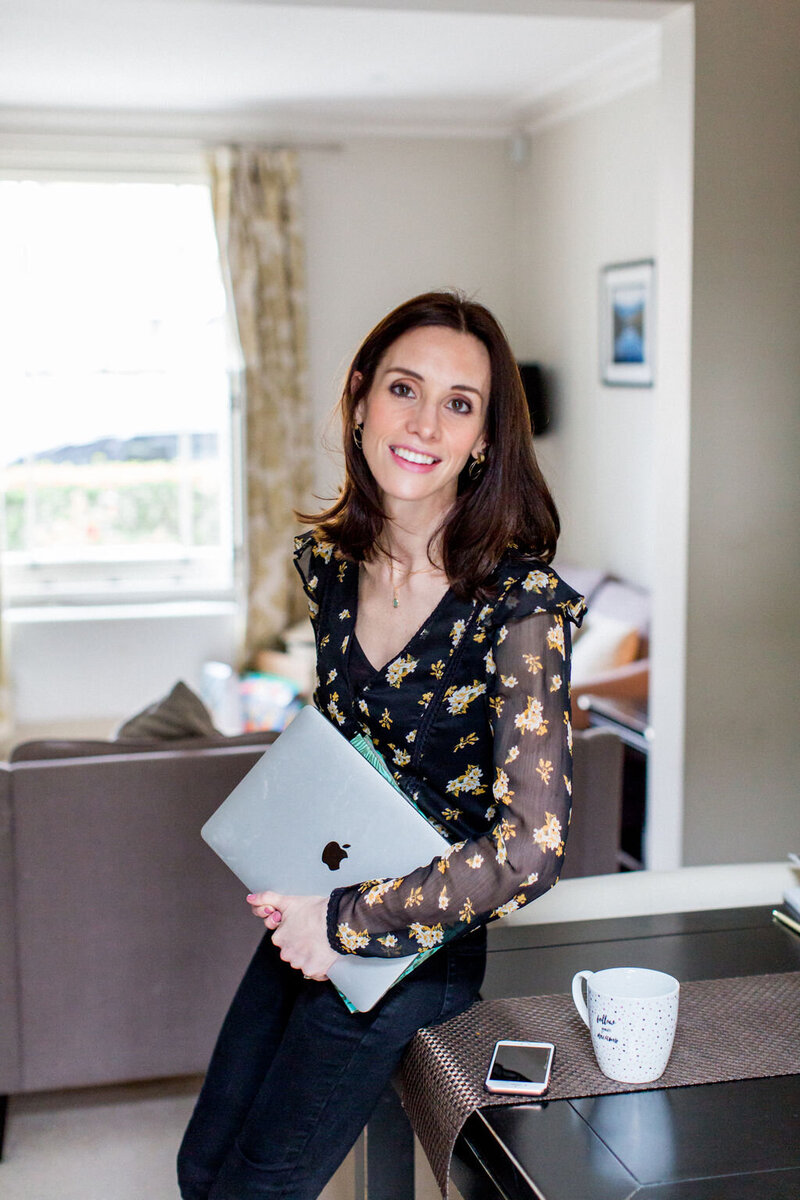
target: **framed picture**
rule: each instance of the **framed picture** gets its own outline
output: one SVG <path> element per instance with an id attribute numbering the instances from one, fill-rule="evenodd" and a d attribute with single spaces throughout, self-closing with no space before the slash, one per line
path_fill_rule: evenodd
<path id="1" fill-rule="evenodd" d="M 644 387 L 654 385 L 654 367 L 655 267 L 653 259 L 605 266 L 601 271 L 600 302 L 600 362 L 602 382 L 607 385 Z"/>

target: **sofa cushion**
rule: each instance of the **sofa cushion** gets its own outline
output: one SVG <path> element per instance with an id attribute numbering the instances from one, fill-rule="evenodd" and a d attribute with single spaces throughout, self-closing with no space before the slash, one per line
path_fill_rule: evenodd
<path id="1" fill-rule="evenodd" d="M 171 741 L 195 736 L 208 737 L 218 733 L 204 703 L 183 681 L 179 681 L 166 696 L 146 708 L 122 724 L 115 733 L 116 739 L 122 741 L 151 738 Z"/>
<path id="2" fill-rule="evenodd" d="M 610 670 L 634 661 L 639 651 L 640 636 L 636 626 L 624 620 L 618 620 L 590 610 L 580 636 L 575 642 L 572 655 L 572 683 L 576 686 L 581 686 Z"/>

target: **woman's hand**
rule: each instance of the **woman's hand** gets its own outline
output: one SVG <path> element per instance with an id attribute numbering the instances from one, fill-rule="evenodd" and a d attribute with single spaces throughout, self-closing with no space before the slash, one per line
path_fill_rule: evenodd
<path id="1" fill-rule="evenodd" d="M 280 948 L 280 957 L 309 978 L 321 981 L 327 979 L 328 972 L 338 956 L 330 947 L 327 937 L 327 915 L 328 897 L 283 895 L 267 891 L 246 896 L 252 912 L 263 921 L 268 931 L 273 932 L 273 942 Z"/>

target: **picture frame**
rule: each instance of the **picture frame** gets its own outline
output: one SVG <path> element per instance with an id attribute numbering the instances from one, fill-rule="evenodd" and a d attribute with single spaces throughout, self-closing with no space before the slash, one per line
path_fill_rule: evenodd
<path id="1" fill-rule="evenodd" d="M 652 387 L 655 379 L 655 263 L 652 258 L 630 262 L 613 264 L 602 267 L 600 275 L 600 372 L 602 383 L 607 386 Z"/>

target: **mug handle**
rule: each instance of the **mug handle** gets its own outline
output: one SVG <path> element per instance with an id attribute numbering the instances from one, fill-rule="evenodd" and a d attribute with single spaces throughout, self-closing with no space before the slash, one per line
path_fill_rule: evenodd
<path id="1" fill-rule="evenodd" d="M 583 995 L 583 983 L 584 979 L 588 981 L 592 976 L 594 972 L 588 970 L 584 970 L 575 974 L 572 981 L 572 995 L 575 1006 L 585 1025 L 589 1027 L 589 1020 L 587 1004 Z"/>

